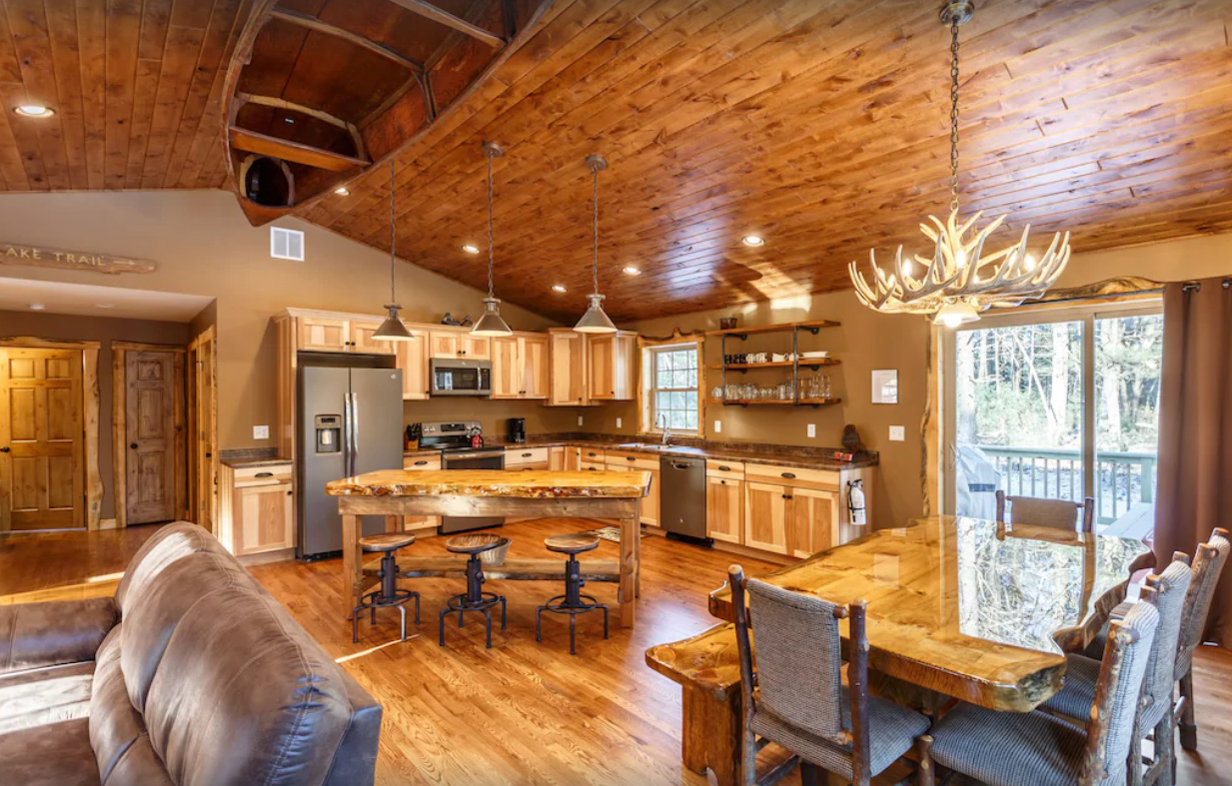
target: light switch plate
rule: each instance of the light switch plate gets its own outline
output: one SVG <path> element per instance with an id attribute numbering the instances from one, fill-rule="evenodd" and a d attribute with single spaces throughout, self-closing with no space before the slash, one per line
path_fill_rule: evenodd
<path id="1" fill-rule="evenodd" d="M 268 425 L 253 426 L 253 439 L 262 440 L 269 439 L 269 429 Z"/>
<path id="2" fill-rule="evenodd" d="M 807 438 L 816 438 L 816 425 L 811 423 L 807 425 Z"/>
<path id="3" fill-rule="evenodd" d="M 616 428 L 619 428 L 618 429 L 622 427 L 622 418 L 617 416 L 616 421 Z"/>
<path id="4" fill-rule="evenodd" d="M 577 422 L 578 427 L 583 425 L 583 421 L 584 419 L 582 415 L 578 415 Z"/>
<path id="5" fill-rule="evenodd" d="M 721 420 L 715 420 L 714 423 L 714 429 L 713 429 L 715 433 L 722 433 L 722 424 Z"/>
<path id="6" fill-rule="evenodd" d="M 889 440 L 894 441 L 901 442 L 905 441 L 905 427 L 900 425 L 898 426 L 889 426 Z"/>

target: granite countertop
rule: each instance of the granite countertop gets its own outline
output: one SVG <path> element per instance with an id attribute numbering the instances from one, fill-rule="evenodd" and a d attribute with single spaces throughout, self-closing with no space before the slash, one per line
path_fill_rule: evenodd
<path id="1" fill-rule="evenodd" d="M 620 451 L 626 453 L 640 453 L 650 456 L 673 456 L 772 464 L 778 466 L 832 470 L 852 469 L 877 466 L 879 455 L 875 452 L 863 452 L 850 461 L 836 460 L 832 454 L 839 448 L 816 448 L 750 443 L 737 443 L 679 438 L 665 447 L 627 435 L 585 434 L 563 434 L 529 435 L 525 443 L 510 443 L 498 438 L 485 438 L 485 446 L 490 448 L 567 446 Z M 428 449 L 406 450 L 405 456 L 437 455 L 439 451 Z"/>
<path id="2" fill-rule="evenodd" d="M 242 448 L 238 449 L 225 449 L 219 452 L 221 464 L 233 469 L 242 469 L 293 463 L 292 459 L 279 457 L 275 448 Z"/>

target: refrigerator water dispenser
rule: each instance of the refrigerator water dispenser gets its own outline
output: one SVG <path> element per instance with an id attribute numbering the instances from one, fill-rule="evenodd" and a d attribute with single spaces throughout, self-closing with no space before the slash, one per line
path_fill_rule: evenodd
<path id="1" fill-rule="evenodd" d="M 315 452 L 318 454 L 337 453 L 341 451 L 341 415 L 316 415 L 314 419 L 315 423 Z"/>

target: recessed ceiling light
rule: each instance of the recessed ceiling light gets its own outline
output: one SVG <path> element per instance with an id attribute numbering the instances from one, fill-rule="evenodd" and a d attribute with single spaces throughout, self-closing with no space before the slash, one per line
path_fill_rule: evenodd
<path id="1" fill-rule="evenodd" d="M 40 311 L 45 309 L 45 305 L 41 303 L 31 303 L 28 307 L 32 310 Z"/>
<path id="2" fill-rule="evenodd" d="M 465 244 L 461 246 L 461 250 L 468 254 L 475 255 L 480 254 L 480 248 L 473 244 Z"/>
<path id="3" fill-rule="evenodd" d="M 552 290 L 559 293 L 563 293 L 567 291 L 567 289 L 565 286 L 558 284 L 551 286 Z"/>
<path id="4" fill-rule="evenodd" d="M 54 110 L 46 106 L 39 104 L 23 104 L 14 108 L 15 113 L 25 117 L 38 118 L 44 118 L 55 114 Z"/>
<path id="5" fill-rule="evenodd" d="M 764 238 L 758 235 L 749 234 L 743 237 L 742 242 L 744 245 L 752 247 L 759 247 L 765 244 Z"/>
<path id="6" fill-rule="evenodd" d="M 114 303 L 96 303 L 95 306 L 100 309 L 114 309 L 117 305 Z"/>
<path id="7" fill-rule="evenodd" d="M 349 196 L 351 193 L 347 187 L 342 186 L 335 189 L 334 194 L 341 196 Z"/>
<path id="8" fill-rule="evenodd" d="M 626 266 L 623 268 L 623 272 L 628 275 L 634 275 L 632 276 L 640 275 L 642 271 L 638 268 L 633 266 Z"/>

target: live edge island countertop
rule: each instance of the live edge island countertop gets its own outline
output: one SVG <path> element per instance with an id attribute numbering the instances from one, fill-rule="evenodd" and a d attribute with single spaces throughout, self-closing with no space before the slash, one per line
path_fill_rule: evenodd
<path id="1" fill-rule="evenodd" d="M 383 515 L 389 532 L 401 531 L 404 516 L 439 515 L 499 516 L 526 518 L 573 517 L 617 520 L 621 533 L 619 566 L 610 580 L 619 580 L 618 599 L 621 625 L 632 626 L 639 583 L 640 543 L 640 501 L 648 492 L 652 474 L 644 471 L 622 472 L 593 472 L 474 470 L 382 470 L 326 483 L 326 493 L 338 499 L 343 528 L 343 605 L 348 617 L 365 590 L 379 579 L 365 570 L 359 544 L 361 515 Z"/>

